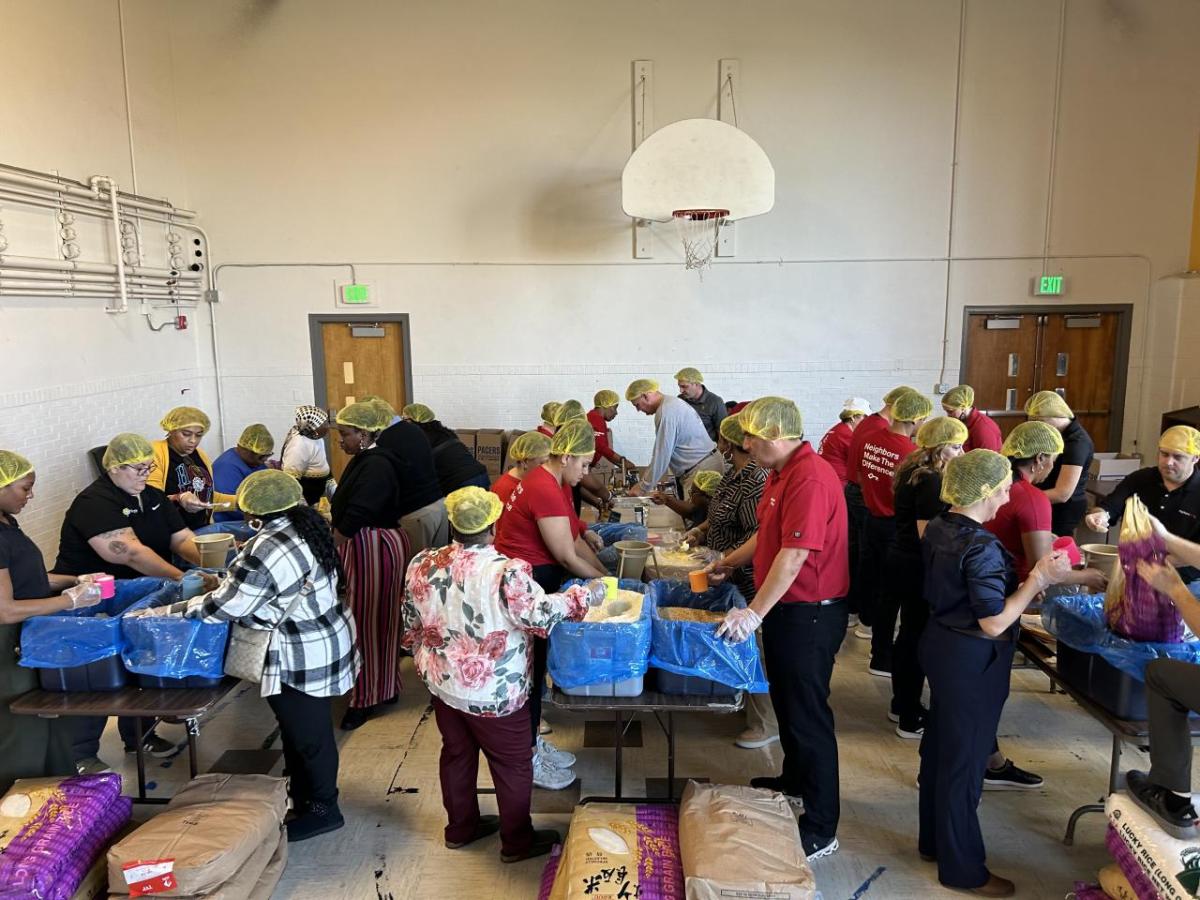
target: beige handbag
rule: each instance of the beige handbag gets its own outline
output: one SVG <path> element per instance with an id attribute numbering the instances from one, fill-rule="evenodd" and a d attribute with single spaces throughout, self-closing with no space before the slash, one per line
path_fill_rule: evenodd
<path id="1" fill-rule="evenodd" d="M 227 647 L 224 668 L 225 674 L 246 681 L 258 683 L 262 681 L 268 652 L 272 641 L 279 627 L 288 620 L 298 603 L 312 588 L 312 581 L 307 581 L 288 606 L 279 622 L 272 629 L 259 629 L 249 628 L 236 622 L 231 623 L 229 642 Z"/>

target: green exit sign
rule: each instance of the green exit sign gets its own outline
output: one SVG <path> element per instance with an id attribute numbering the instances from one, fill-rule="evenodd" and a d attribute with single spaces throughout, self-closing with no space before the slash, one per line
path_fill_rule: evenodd
<path id="1" fill-rule="evenodd" d="M 346 304 L 353 304 L 357 305 L 368 304 L 371 302 L 369 287 L 365 284 L 354 283 L 350 284 L 342 285 L 342 302 Z"/>
<path id="2" fill-rule="evenodd" d="M 1059 296 L 1064 293 L 1065 285 L 1065 281 L 1064 276 L 1058 275 L 1043 275 L 1034 280 L 1034 295 L 1039 296 Z"/>

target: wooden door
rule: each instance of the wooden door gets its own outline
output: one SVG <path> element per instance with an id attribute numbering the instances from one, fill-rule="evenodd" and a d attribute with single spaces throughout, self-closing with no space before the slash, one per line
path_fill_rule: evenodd
<path id="1" fill-rule="evenodd" d="M 1025 421 L 1024 404 L 1035 388 L 1038 359 L 1039 316 L 1031 314 L 972 314 L 968 318 L 965 340 L 967 351 L 963 381 L 975 388 L 975 406 L 994 419 L 1006 436 L 1017 424 Z"/>
<path id="2" fill-rule="evenodd" d="M 970 313 L 967 317 L 964 339 L 963 381 L 976 389 L 976 407 L 996 420 L 1005 436 L 1024 419 L 1024 404 L 1036 391 L 1053 390 L 1062 394 L 1092 438 L 1098 451 L 1106 451 L 1113 442 L 1114 424 L 1121 421 L 1116 407 L 1124 399 L 1116 396 L 1125 379 L 1118 370 L 1126 356 L 1120 346 L 1122 312 L 1097 310 L 1082 312 L 1024 312 Z"/>
<path id="3" fill-rule="evenodd" d="M 325 376 L 326 405 L 335 410 L 368 395 L 380 395 L 398 410 L 406 403 L 407 391 L 405 372 L 403 325 L 398 322 L 335 321 L 321 323 L 321 346 Z M 330 439 L 330 464 L 335 477 L 340 477 L 348 458 L 341 450 L 333 433 Z"/>

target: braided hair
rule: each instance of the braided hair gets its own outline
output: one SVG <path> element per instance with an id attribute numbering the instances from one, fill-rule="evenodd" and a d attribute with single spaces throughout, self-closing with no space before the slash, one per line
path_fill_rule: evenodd
<path id="1" fill-rule="evenodd" d="M 339 556 L 336 551 L 331 530 L 322 516 L 312 507 L 301 504 L 286 510 L 284 514 L 296 530 L 298 534 L 308 545 L 318 563 L 331 575 L 335 574 L 340 582 L 345 580 Z"/>

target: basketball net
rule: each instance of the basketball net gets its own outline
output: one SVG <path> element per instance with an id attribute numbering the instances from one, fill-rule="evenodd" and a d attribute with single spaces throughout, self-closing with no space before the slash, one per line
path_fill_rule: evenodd
<path id="1" fill-rule="evenodd" d="M 686 269 L 696 269 L 701 271 L 710 266 L 717 246 L 720 227 L 726 221 L 729 211 L 725 209 L 681 209 L 673 211 L 672 216 L 678 236 L 682 244 Z"/>

